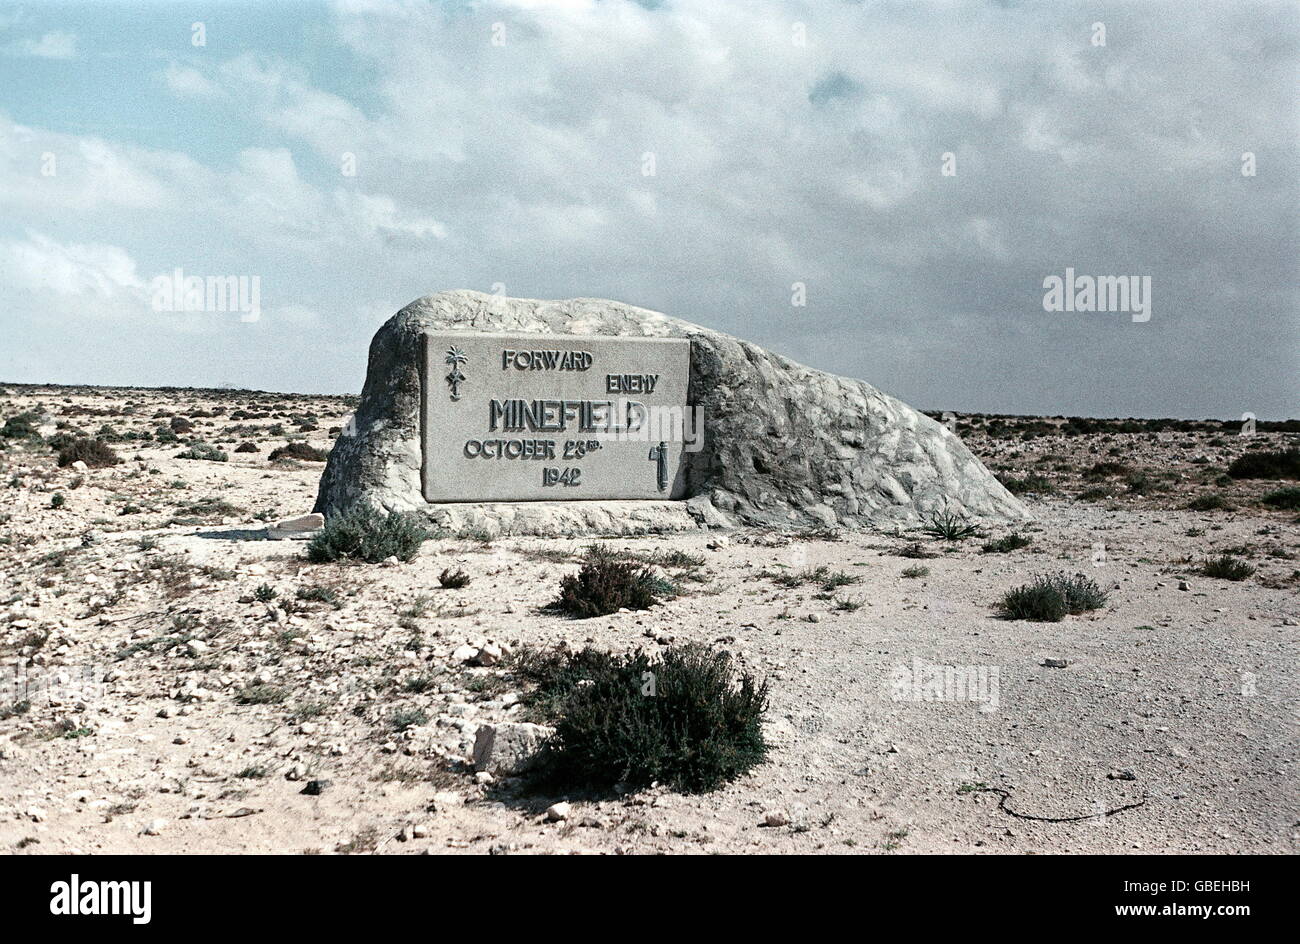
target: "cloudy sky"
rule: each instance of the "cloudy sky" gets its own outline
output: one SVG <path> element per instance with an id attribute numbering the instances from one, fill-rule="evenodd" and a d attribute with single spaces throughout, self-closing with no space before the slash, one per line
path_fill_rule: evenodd
<path id="1" fill-rule="evenodd" d="M 535 298 L 611 297 L 746 337 L 813 366 L 865 379 L 921 408 L 1047 414 L 1278 418 L 1300 416 L 1300 343 L 1297 109 L 1300 16 L 1294 3 L 914 2 L 735 0 L 390 2 L 0 4 L 0 381 L 249 387 L 310 392 L 359 391 L 369 336 L 397 308 L 428 292 L 461 287 Z M 1044 279 L 1071 268 L 1079 275 L 1151 277 L 1150 320 L 1122 312 L 1044 311 Z M 156 309 L 153 279 L 180 269 L 187 275 L 258 277 L 261 314 Z"/>

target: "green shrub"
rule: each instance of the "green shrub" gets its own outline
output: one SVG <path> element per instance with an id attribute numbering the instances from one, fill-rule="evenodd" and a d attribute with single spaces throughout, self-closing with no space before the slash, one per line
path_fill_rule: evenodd
<path id="1" fill-rule="evenodd" d="M 393 730 L 400 732 L 412 727 L 426 725 L 429 720 L 427 713 L 419 708 L 398 709 L 388 720 Z"/>
<path id="2" fill-rule="evenodd" d="M 1300 487 L 1288 487 L 1269 492 L 1260 499 L 1262 503 L 1276 508 L 1288 510 L 1300 510 Z"/>
<path id="3" fill-rule="evenodd" d="M 1011 551 L 1026 547 L 1032 544 L 1032 538 L 1017 532 L 1013 532 L 1003 537 L 986 542 L 981 549 L 985 553 L 1007 553 Z"/>
<path id="4" fill-rule="evenodd" d="M 58 467 L 66 467 L 78 461 L 82 461 L 90 468 L 104 468 L 118 464 L 121 460 L 112 448 L 101 441 L 82 438 L 65 447 L 59 452 L 57 461 Z"/>
<path id="5" fill-rule="evenodd" d="M 979 533 L 978 526 L 962 515 L 948 510 L 932 514 L 924 528 L 926 532 L 937 538 L 949 540 L 963 540 Z"/>
<path id="6" fill-rule="evenodd" d="M 467 586 L 471 581 L 470 576 L 462 569 L 458 568 L 454 570 L 449 568 L 443 570 L 439 576 L 439 583 L 443 588 L 452 589 L 458 589 Z"/>
<path id="7" fill-rule="evenodd" d="M 51 497 L 50 504 L 50 509 L 57 509 L 63 507 L 66 502 L 65 496 L 61 493 L 56 493 Z"/>
<path id="8" fill-rule="evenodd" d="M 393 556 L 406 563 L 414 559 L 424 541 L 431 536 L 416 515 L 391 512 L 385 515 L 366 505 L 359 505 L 346 512 L 328 519 L 323 529 L 310 541 L 307 551 L 308 559 L 316 564 L 347 559 L 356 559 L 371 563 L 377 563 Z"/>
<path id="9" fill-rule="evenodd" d="M 548 743 L 545 776 L 568 787 L 608 788 L 620 783 L 636 789 L 658 781 L 682 792 L 695 793 L 713 790 L 762 762 L 767 750 L 761 728 L 768 701 L 768 687 L 745 672 L 737 678 L 729 655 L 695 644 L 667 648 L 656 660 L 643 653 L 615 655 L 588 648 L 576 653 L 560 650 L 524 653 L 517 663 L 521 677 L 537 687 L 525 696 L 525 704 L 539 717 L 554 725 L 556 733 Z"/>
<path id="10" fill-rule="evenodd" d="M 202 460 L 218 462 L 227 462 L 229 457 L 225 452 L 207 443 L 195 443 L 188 449 L 178 454 L 176 458 L 196 460 Z"/>
<path id="11" fill-rule="evenodd" d="M 1107 595 L 1093 580 L 1082 575 L 1056 574 L 1036 577 L 1030 583 L 1007 592 L 999 603 L 999 609 L 1004 618 L 1049 622 L 1061 621 L 1066 614 L 1075 614 L 1098 609 L 1106 603 Z"/>
<path id="12" fill-rule="evenodd" d="M 1099 461 L 1092 466 L 1083 473 L 1083 479 L 1090 481 L 1099 481 L 1124 474 L 1129 471 L 1129 467 L 1123 463 L 1110 461 Z"/>
<path id="13" fill-rule="evenodd" d="M 1184 506 L 1189 510 L 1201 511 L 1222 510 L 1229 511 L 1233 510 L 1233 506 L 1219 494 L 1201 495 Z"/>
<path id="14" fill-rule="evenodd" d="M 584 563 L 578 573 L 565 575 L 561 581 L 560 596 L 546 607 L 576 618 L 598 617 L 616 612 L 620 609 L 639 610 L 646 609 L 660 602 L 661 597 L 674 595 L 675 589 L 671 583 L 656 575 L 652 568 L 635 562 L 603 556 L 590 559 Z"/>
<path id="15" fill-rule="evenodd" d="M 276 704 L 284 702 L 287 697 L 287 690 L 281 687 L 260 683 L 253 683 L 242 688 L 236 694 L 236 701 L 241 705 L 258 704 Z"/>
<path id="16" fill-rule="evenodd" d="M 39 418 L 33 413 L 23 413 L 8 418 L 0 429 L 0 437 L 8 439 L 38 439 L 39 435 L 36 426 Z"/>
<path id="17" fill-rule="evenodd" d="M 999 475 L 998 478 L 1002 485 L 1011 493 L 1017 495 L 1029 493 L 1050 494 L 1055 492 L 1056 488 L 1052 481 L 1039 473 L 1032 473 L 1023 478 L 1018 478 Z"/>
<path id="18" fill-rule="evenodd" d="M 1216 558 L 1209 559 L 1201 567 L 1199 571 L 1201 575 L 1212 578 L 1234 581 L 1244 580 L 1255 572 L 1255 566 L 1225 553 Z"/>
<path id="19" fill-rule="evenodd" d="M 902 571 L 901 576 L 910 579 L 916 579 L 930 576 L 931 570 L 928 566 L 909 566 Z"/>
<path id="20" fill-rule="evenodd" d="M 268 456 L 268 460 L 273 462 L 283 458 L 317 462 L 327 461 L 329 453 L 299 440 L 273 450 Z"/>
<path id="21" fill-rule="evenodd" d="M 1273 451 L 1254 451 L 1246 453 L 1232 462 L 1227 469 L 1227 474 L 1236 479 L 1300 479 L 1300 448 L 1292 448 L 1287 450 Z"/>

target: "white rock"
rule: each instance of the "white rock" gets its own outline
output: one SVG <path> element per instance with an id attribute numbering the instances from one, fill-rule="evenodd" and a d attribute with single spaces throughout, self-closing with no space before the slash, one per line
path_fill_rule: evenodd
<path id="1" fill-rule="evenodd" d="M 552 805 L 547 809 L 545 814 L 547 821 L 554 822 L 563 821 L 568 819 L 572 811 L 572 807 L 569 802 L 561 801 Z"/>

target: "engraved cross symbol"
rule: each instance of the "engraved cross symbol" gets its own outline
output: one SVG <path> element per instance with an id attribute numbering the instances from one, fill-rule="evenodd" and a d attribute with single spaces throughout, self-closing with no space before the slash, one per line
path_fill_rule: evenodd
<path id="1" fill-rule="evenodd" d="M 448 350 L 445 359 L 445 363 L 451 366 L 451 371 L 445 376 L 450 388 L 450 396 L 453 401 L 460 399 L 459 385 L 468 378 L 460 371 L 460 365 L 468 362 L 468 358 L 462 349 L 454 346 Z"/>
<path id="2" fill-rule="evenodd" d="M 666 442 L 660 441 L 658 446 L 650 450 L 648 458 L 657 462 L 657 482 L 659 491 L 666 491 L 668 484 L 668 470 L 667 466 L 668 454 Z"/>

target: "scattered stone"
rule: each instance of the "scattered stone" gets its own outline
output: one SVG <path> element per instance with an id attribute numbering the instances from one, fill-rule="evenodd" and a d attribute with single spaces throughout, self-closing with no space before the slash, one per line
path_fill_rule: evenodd
<path id="1" fill-rule="evenodd" d="M 328 779 L 316 779 L 307 782 L 301 793 L 305 795 L 314 796 L 320 796 L 326 789 L 332 785 L 332 781 Z"/>
<path id="2" fill-rule="evenodd" d="M 545 815 L 546 820 L 550 822 L 557 822 L 567 820 L 572 812 L 572 805 L 568 802 L 562 801 L 554 804 L 547 808 Z"/>
<path id="3" fill-rule="evenodd" d="M 1061 658 L 1045 658 L 1041 665 L 1050 668 L 1066 668 L 1068 665 L 1068 660 Z"/>
<path id="4" fill-rule="evenodd" d="M 788 826 L 790 822 L 789 814 L 783 810 L 768 811 L 764 816 L 762 823 L 764 827 L 776 828 Z"/>
<path id="5" fill-rule="evenodd" d="M 277 522 L 266 529 L 266 538 L 273 540 L 289 539 L 294 540 L 307 540 L 313 537 L 315 532 L 324 527 L 324 515 L 315 512 L 308 514 L 282 520 Z"/>

